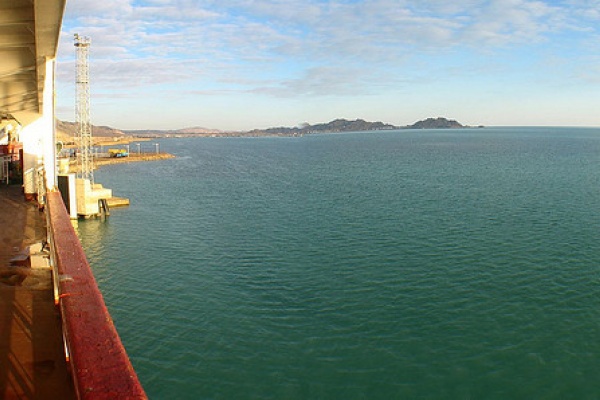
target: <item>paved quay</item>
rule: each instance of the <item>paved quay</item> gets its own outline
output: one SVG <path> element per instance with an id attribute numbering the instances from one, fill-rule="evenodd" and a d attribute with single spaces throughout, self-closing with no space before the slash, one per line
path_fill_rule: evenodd
<path id="1" fill-rule="evenodd" d="M 20 186 L 0 185 L 0 399 L 75 399 L 73 386 L 64 355 L 59 312 L 54 305 L 51 276 L 41 244 L 45 241 L 46 235 L 45 213 L 39 211 L 35 204 L 25 202 Z M 29 253 L 38 255 L 28 257 Z"/>

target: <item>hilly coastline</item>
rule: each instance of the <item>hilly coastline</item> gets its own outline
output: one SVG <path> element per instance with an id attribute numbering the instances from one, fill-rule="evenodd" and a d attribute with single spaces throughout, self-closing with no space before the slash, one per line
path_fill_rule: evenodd
<path id="1" fill-rule="evenodd" d="M 175 130 L 143 130 L 123 131 L 127 135 L 132 135 L 136 137 L 148 137 L 152 138 L 163 137 L 184 137 L 197 136 L 204 137 L 208 136 L 215 137 L 251 137 L 274 136 L 302 136 L 306 134 L 327 133 L 354 132 L 406 129 L 446 129 L 471 128 L 454 120 L 440 117 L 436 118 L 430 118 L 419 121 L 411 125 L 401 126 L 397 126 L 381 122 L 371 122 L 360 119 L 352 120 L 338 119 L 325 123 L 321 123 L 312 125 L 307 123 L 294 127 L 274 127 L 263 129 L 255 129 L 248 131 L 225 131 L 213 129 L 199 128 L 191 128 Z"/>
<path id="2" fill-rule="evenodd" d="M 77 131 L 78 125 L 76 122 L 61 121 L 57 119 L 56 124 L 57 140 L 66 143 L 72 142 Z M 126 139 L 127 135 L 121 130 L 105 126 L 94 126 L 92 128 L 94 138 L 101 138 L 116 140 Z"/>
<path id="3" fill-rule="evenodd" d="M 387 130 L 398 129 L 395 126 L 381 122 L 369 122 L 359 119 L 351 121 L 343 119 L 337 119 L 328 123 L 324 123 L 312 125 L 308 124 L 304 124 L 298 127 L 275 127 L 262 130 L 258 129 L 254 130 L 248 132 L 250 136 L 297 136 L 306 134 L 321 133 L 330 133 L 360 131 Z"/>
<path id="4" fill-rule="evenodd" d="M 125 140 L 133 138 L 157 138 L 180 137 L 252 137 L 275 136 L 301 136 L 310 134 L 325 133 L 360 132 L 406 129 L 447 129 L 470 128 L 454 120 L 439 117 L 437 118 L 428 118 L 407 126 L 397 126 L 378 121 L 371 122 L 360 119 L 353 120 L 337 119 L 326 123 L 312 124 L 305 123 L 295 127 L 275 127 L 263 129 L 255 129 L 248 131 L 227 131 L 197 127 L 174 130 L 120 130 L 105 126 L 93 126 L 93 137 L 107 137 L 119 140 Z M 57 129 L 59 133 L 59 137 L 72 138 L 76 130 L 77 124 L 72 122 L 57 121 Z"/>

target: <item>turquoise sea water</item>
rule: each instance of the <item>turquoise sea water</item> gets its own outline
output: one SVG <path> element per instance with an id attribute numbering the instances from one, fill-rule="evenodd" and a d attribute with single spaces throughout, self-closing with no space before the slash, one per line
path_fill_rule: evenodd
<path id="1" fill-rule="evenodd" d="M 114 321 L 145 389 L 152 399 L 370 399 L 443 398 L 530 399 L 599 398 L 600 390 L 600 129 L 532 128 L 490 128 L 478 130 L 398 131 L 307 136 L 300 138 L 202 138 L 161 140 L 161 149 L 178 155 L 174 160 L 102 167 L 95 180 L 132 200 L 129 209 L 114 209 L 108 221 L 82 221 L 77 228 Z"/>

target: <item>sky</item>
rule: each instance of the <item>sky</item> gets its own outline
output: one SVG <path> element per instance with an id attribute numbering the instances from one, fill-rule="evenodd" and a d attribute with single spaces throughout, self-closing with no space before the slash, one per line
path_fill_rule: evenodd
<path id="1" fill-rule="evenodd" d="M 197 0 L 67 0 L 57 61 L 57 114 L 61 120 L 75 121 L 75 33 L 90 37 L 91 123 L 123 129 L 173 129 L 197 127 L 225 130 L 242 130 L 327 122 L 337 118 L 358 119 L 405 125 L 430 117 L 445 117 L 469 125 L 504 126 L 600 126 L 600 0 L 531 1 L 527 0 Z"/>

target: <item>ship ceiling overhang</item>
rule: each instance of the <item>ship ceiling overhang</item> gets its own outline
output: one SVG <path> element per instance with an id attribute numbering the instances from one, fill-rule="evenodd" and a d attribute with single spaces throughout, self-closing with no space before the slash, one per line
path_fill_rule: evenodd
<path id="1" fill-rule="evenodd" d="M 22 124 L 35 118 L 41 114 L 43 105 L 43 94 L 46 71 L 46 60 L 55 58 L 66 0 L 0 0 L 0 123 L 4 120 L 15 120 Z"/>

